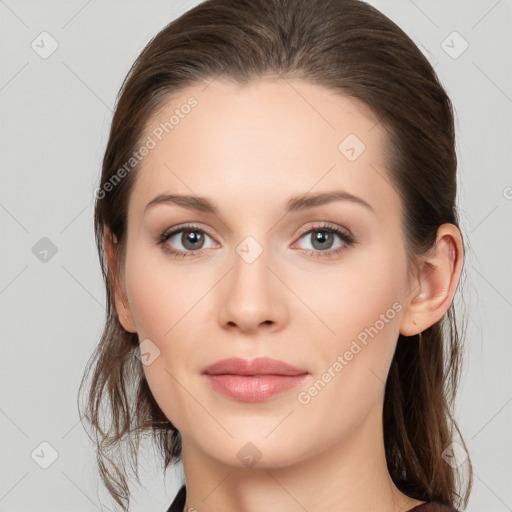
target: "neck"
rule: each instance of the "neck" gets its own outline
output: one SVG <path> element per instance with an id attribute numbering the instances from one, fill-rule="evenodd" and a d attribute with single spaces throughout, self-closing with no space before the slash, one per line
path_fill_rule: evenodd
<path id="1" fill-rule="evenodd" d="M 397 489 L 389 474 L 385 457 L 380 409 L 373 412 L 345 438 L 325 451 L 284 466 L 266 465 L 263 458 L 254 467 L 242 467 L 230 465 L 211 457 L 188 438 L 183 437 L 183 464 L 187 490 L 186 511 L 213 512 L 258 512 L 262 510 L 269 512 L 288 510 L 324 512 L 366 512 L 370 511 L 389 512 L 405 512 L 424 502 L 409 498 Z"/>

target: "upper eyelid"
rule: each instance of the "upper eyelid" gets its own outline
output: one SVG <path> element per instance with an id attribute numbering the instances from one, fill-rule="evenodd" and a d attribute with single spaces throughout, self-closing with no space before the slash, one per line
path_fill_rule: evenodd
<path id="1" fill-rule="evenodd" d="M 311 226 L 305 229 L 299 233 L 299 236 L 302 236 L 312 231 L 319 230 L 317 231 L 326 230 L 340 231 L 349 236 L 352 236 L 351 231 L 344 227 L 327 221 L 320 221 L 320 224 L 315 226 Z"/>

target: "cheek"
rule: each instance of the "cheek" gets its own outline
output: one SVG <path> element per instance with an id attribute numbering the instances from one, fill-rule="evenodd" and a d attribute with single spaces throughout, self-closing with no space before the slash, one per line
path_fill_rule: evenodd
<path id="1" fill-rule="evenodd" d="M 340 272 L 339 279 L 324 280 L 325 294 L 316 294 L 317 300 L 312 308 L 323 312 L 323 320 L 335 334 L 326 336 L 315 345 L 316 360 L 314 380 L 301 389 L 297 401 L 302 412 L 308 418 L 306 431 L 312 425 L 324 433 L 324 443 L 333 442 L 360 425 L 366 416 L 382 402 L 385 389 L 385 383 L 398 338 L 400 314 L 403 306 L 400 302 L 405 260 L 401 260 L 399 255 L 374 253 L 370 258 L 361 258 L 362 267 L 353 266 L 350 273 Z"/>
<path id="2" fill-rule="evenodd" d="M 389 248 L 373 246 L 371 249 L 355 252 L 336 269 L 331 267 L 317 274 L 313 280 L 308 274 L 295 283 L 297 294 L 303 297 L 310 308 L 325 327 L 324 331 L 336 343 L 336 349 L 342 348 L 345 344 L 376 323 L 378 328 L 382 328 L 381 315 L 385 316 L 385 331 L 391 331 L 388 327 L 392 325 L 398 329 L 399 317 L 405 284 L 406 262 L 404 255 Z M 327 349 L 332 349 L 332 344 L 326 344 Z"/>
<path id="3" fill-rule="evenodd" d="M 182 411 L 191 406 L 182 388 L 189 367 L 190 349 L 189 342 L 191 337 L 190 322 L 194 315 L 200 314 L 200 308 L 195 305 L 204 291 L 197 281 L 190 280 L 183 268 L 172 268 L 154 249 L 134 248 L 131 252 L 127 252 L 125 275 L 128 298 L 136 327 L 140 343 L 148 343 L 144 340 L 150 339 L 151 362 L 143 366 L 146 379 L 154 397 L 164 413 L 178 429 L 183 428 Z"/>
<path id="4" fill-rule="evenodd" d="M 322 416 L 326 410 L 340 421 L 346 422 L 345 412 L 352 411 L 354 424 L 373 407 L 383 394 L 385 381 L 398 339 L 401 311 L 404 307 L 401 303 L 406 265 L 405 255 L 386 247 L 374 247 L 370 251 L 361 251 L 337 273 L 332 272 L 319 282 L 323 285 L 315 287 L 316 291 L 311 296 L 311 309 L 320 313 L 321 319 L 331 332 L 323 328 L 326 335 L 314 345 L 317 358 L 313 387 L 304 388 L 299 402 L 306 405 L 321 421 L 328 421 Z"/>
<path id="5" fill-rule="evenodd" d="M 205 347 L 200 342 L 205 339 L 205 323 L 213 321 L 204 307 L 208 305 L 208 293 L 214 286 L 215 282 L 210 275 L 201 274 L 191 266 L 180 266 L 167 261 L 165 255 L 160 254 L 153 248 L 149 250 L 142 248 L 133 247 L 132 253 L 127 253 L 126 268 L 126 286 L 131 309 L 140 343 L 148 339 L 157 347 L 153 349 L 158 355 L 150 365 L 145 365 L 144 370 L 149 384 L 160 405 L 164 403 L 170 392 L 173 397 L 180 397 L 178 382 L 182 382 L 188 373 L 195 371 L 196 357 Z"/>
<path id="6" fill-rule="evenodd" d="M 194 304 L 198 302 L 202 289 L 200 282 L 183 267 L 178 266 L 172 267 L 166 260 L 165 255 L 160 254 L 160 249 L 153 248 L 148 249 L 133 247 L 132 251 L 127 253 L 126 268 L 126 287 L 131 310 L 140 340 L 147 338 L 151 339 L 158 344 L 164 343 Z"/>

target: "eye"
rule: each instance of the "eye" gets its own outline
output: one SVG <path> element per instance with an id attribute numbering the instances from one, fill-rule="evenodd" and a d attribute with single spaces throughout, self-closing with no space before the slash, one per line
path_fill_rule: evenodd
<path id="1" fill-rule="evenodd" d="M 164 232 L 161 236 L 158 243 L 163 245 L 165 251 L 177 257 L 189 257 L 194 256 L 193 253 L 212 247 L 212 245 L 205 245 L 205 241 L 208 237 L 211 241 L 211 237 L 202 229 L 197 226 L 191 225 L 187 225 L 179 228 Z M 178 245 L 178 249 L 174 248 Z"/>
<path id="2" fill-rule="evenodd" d="M 301 235 L 300 239 L 305 239 L 309 236 L 313 249 L 306 248 L 302 249 L 309 255 L 315 257 L 329 257 L 336 256 L 350 246 L 357 242 L 351 233 L 343 230 L 334 225 L 324 224 L 314 227 L 305 232 Z M 194 253 L 198 253 L 203 249 L 214 248 L 215 244 L 205 244 L 205 240 L 212 238 L 201 228 L 194 225 L 186 225 L 178 228 L 174 228 L 163 233 L 158 240 L 158 244 L 162 245 L 165 251 L 175 257 L 195 257 Z M 338 246 L 333 249 L 336 237 L 339 239 Z M 182 247 L 175 248 L 180 245 Z"/>
<path id="3" fill-rule="evenodd" d="M 356 242 L 352 234 L 341 229 L 333 225 L 327 224 L 321 224 L 323 225 L 313 227 L 301 235 L 301 239 L 305 238 L 310 240 L 311 242 L 312 249 L 306 248 L 304 249 L 308 255 L 315 257 L 329 257 L 336 256 L 348 247 L 352 245 Z M 340 240 L 337 246 L 333 249 L 336 237 Z"/>

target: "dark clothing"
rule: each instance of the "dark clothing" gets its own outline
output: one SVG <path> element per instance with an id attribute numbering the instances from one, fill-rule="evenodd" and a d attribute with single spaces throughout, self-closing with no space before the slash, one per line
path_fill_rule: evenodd
<path id="1" fill-rule="evenodd" d="M 183 485 L 178 492 L 174 500 L 171 505 L 166 512 L 183 512 L 185 506 L 186 498 L 186 489 L 185 485 Z"/>
<path id="2" fill-rule="evenodd" d="M 407 512 L 460 512 L 452 507 L 447 505 L 443 505 L 438 503 L 432 502 L 428 502 L 421 505 L 415 507 Z M 184 484 L 180 489 L 170 507 L 166 512 L 183 512 L 184 510 L 186 499 L 186 489 Z"/>

